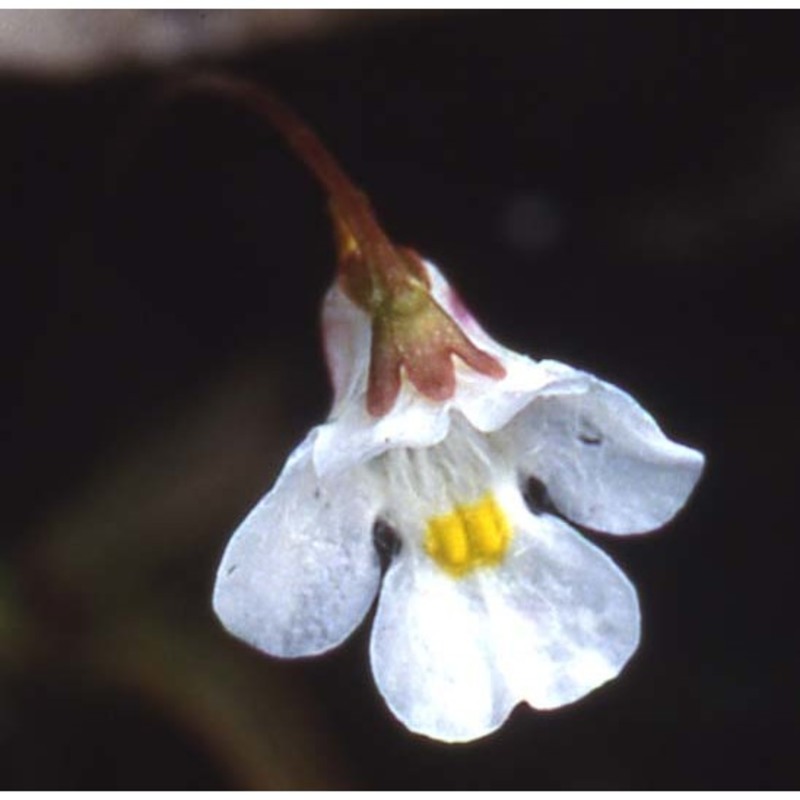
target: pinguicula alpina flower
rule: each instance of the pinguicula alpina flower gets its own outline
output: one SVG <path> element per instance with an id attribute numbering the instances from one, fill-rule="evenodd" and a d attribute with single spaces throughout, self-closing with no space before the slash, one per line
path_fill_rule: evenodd
<path id="1" fill-rule="evenodd" d="M 323 307 L 324 344 L 334 388 L 333 408 L 327 421 L 313 428 L 289 458 L 277 481 L 234 532 L 219 568 L 212 602 L 226 629 L 263 652 L 280 657 L 310 656 L 335 648 L 360 625 L 377 598 L 370 648 L 371 672 L 392 713 L 411 730 L 444 741 L 472 740 L 496 730 L 519 702 L 547 710 L 575 701 L 618 674 L 638 646 L 641 618 L 635 589 L 613 562 L 565 520 L 613 535 L 640 533 L 661 527 L 683 506 L 702 472 L 703 455 L 668 439 L 652 418 L 627 393 L 593 376 L 553 360 L 536 361 L 502 347 L 479 326 L 439 271 L 410 250 L 393 245 L 380 229 L 365 197 L 353 187 L 312 134 L 274 100 L 265 101 L 263 110 L 319 175 L 329 192 L 338 241 L 340 269 Z M 399 546 L 383 575 L 374 539 L 375 530 L 392 530 Z M 530 506 L 524 498 L 530 481 L 544 486 L 549 503 Z"/>

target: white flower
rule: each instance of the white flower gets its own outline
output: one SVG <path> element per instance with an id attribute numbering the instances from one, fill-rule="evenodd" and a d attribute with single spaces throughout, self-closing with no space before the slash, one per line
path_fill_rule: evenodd
<path id="1" fill-rule="evenodd" d="M 554 361 L 535 361 L 501 347 L 480 328 L 433 265 L 425 264 L 423 285 L 454 325 L 416 329 L 417 339 L 389 330 L 395 360 L 380 364 L 378 316 L 352 300 L 339 279 L 325 300 L 324 341 L 336 393 L 330 420 L 312 430 L 289 459 L 278 480 L 234 533 L 220 565 L 213 600 L 216 613 L 230 632 L 270 655 L 289 657 L 316 655 L 337 646 L 361 623 L 379 594 L 370 647 L 372 671 L 379 689 L 395 716 L 413 731 L 448 742 L 482 737 L 499 727 L 520 701 L 543 710 L 573 702 L 617 675 L 638 646 L 641 619 L 635 589 L 611 560 L 561 518 L 600 531 L 622 535 L 652 530 L 666 523 L 685 503 L 703 468 L 702 454 L 668 440 L 651 417 L 626 393 L 588 374 Z M 372 531 L 379 522 L 392 527 L 401 545 L 383 577 Z M 523 497 L 529 479 L 541 481 L 558 516 L 546 507 L 530 510 Z M 436 343 L 461 331 L 469 342 L 437 349 Z M 424 374 L 427 367 L 438 370 L 439 384 Z"/>
<path id="2" fill-rule="evenodd" d="M 373 677 L 392 711 L 409 729 L 446 742 L 475 739 L 498 728 L 518 702 L 549 709 L 575 701 L 618 674 L 637 647 L 641 622 L 635 589 L 608 558 L 563 520 L 618 535 L 642 532 L 662 526 L 682 507 L 703 470 L 703 455 L 666 438 L 652 418 L 626 393 L 590 375 L 554 361 L 537 362 L 501 347 L 480 328 L 436 269 L 409 250 L 393 245 L 378 224 L 367 199 L 350 181 L 314 134 L 276 98 L 240 82 L 214 78 L 203 82 L 242 101 L 281 130 L 291 148 L 312 169 L 328 193 L 339 246 L 338 278 L 326 299 L 323 316 L 325 347 L 336 394 L 328 422 L 312 430 L 291 456 L 276 483 L 233 534 L 220 565 L 213 597 L 215 611 L 229 631 L 267 653 L 282 657 L 312 656 L 338 646 L 363 620 L 379 593 L 370 649 Z M 389 525 L 401 546 L 383 577 L 372 534 Z M 532 479 L 545 487 L 549 501 L 529 510 L 523 495 Z"/>

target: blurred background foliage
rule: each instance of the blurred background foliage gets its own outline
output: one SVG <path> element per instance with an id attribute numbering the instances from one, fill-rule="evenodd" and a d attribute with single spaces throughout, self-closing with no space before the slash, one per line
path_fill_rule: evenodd
<path id="1" fill-rule="evenodd" d="M 7 498 L 0 564 L 0 787 L 34 789 L 143 788 L 797 788 L 798 644 L 795 622 L 798 318 L 794 284 L 800 250 L 800 21 L 795 13 L 407 12 L 0 12 L 2 337 L 8 348 L 3 441 Z M 151 100 L 174 75 L 212 66 L 272 86 L 307 119 L 371 197 L 390 234 L 439 262 L 489 329 L 510 347 L 582 366 L 630 389 L 676 438 L 705 450 L 709 468 L 689 509 L 660 535 L 600 543 L 628 573 L 640 591 L 645 625 L 642 646 L 620 679 L 574 706 L 546 714 L 519 708 L 501 732 L 484 741 L 452 748 L 411 736 L 392 719 L 372 685 L 367 658 L 368 622 L 342 649 L 316 660 L 283 663 L 260 656 L 223 633 L 209 609 L 214 570 L 231 530 L 272 481 L 293 444 L 326 413 L 330 393 L 319 346 L 318 304 L 332 276 L 333 250 L 321 193 L 263 123 L 221 98 L 193 95 L 156 109 Z"/>

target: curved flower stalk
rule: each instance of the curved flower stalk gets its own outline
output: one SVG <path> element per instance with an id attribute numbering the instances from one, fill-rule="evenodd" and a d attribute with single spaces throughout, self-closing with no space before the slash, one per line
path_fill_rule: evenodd
<path id="1" fill-rule="evenodd" d="M 436 267 L 409 250 L 392 246 L 377 224 L 366 200 L 347 180 L 307 129 L 271 100 L 267 113 L 322 179 L 330 193 L 339 246 L 339 272 L 322 308 L 325 349 L 335 391 L 330 419 L 311 430 L 290 457 L 276 483 L 235 531 L 220 565 L 213 597 L 215 612 L 230 632 L 266 653 L 284 658 L 323 653 L 344 641 L 363 620 L 378 597 L 370 648 L 372 671 L 380 692 L 395 716 L 411 730 L 444 741 L 469 741 L 496 730 L 520 701 L 543 710 L 573 702 L 617 675 L 636 649 L 641 629 L 636 589 L 608 557 L 565 520 L 618 536 L 649 531 L 664 525 L 683 506 L 702 472 L 703 455 L 666 438 L 654 420 L 625 392 L 589 374 L 552 360 L 536 361 L 502 347 L 479 326 Z M 383 576 L 373 536 L 374 530 L 389 526 L 400 546 Z M 531 478 L 544 485 L 550 501 L 546 508 L 530 508 L 523 495 Z"/>

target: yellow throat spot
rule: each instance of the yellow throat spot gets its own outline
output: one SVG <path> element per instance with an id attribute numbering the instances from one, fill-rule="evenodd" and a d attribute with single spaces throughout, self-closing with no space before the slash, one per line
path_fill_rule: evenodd
<path id="1" fill-rule="evenodd" d="M 443 569 L 454 577 L 460 577 L 479 567 L 495 565 L 501 562 L 505 555 L 512 535 L 512 529 L 505 514 L 490 492 L 474 503 L 458 505 L 449 513 L 429 518 L 427 522 L 424 543 L 425 552 Z"/>

